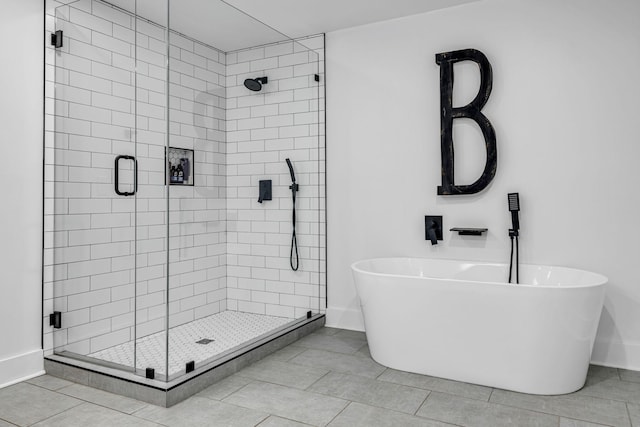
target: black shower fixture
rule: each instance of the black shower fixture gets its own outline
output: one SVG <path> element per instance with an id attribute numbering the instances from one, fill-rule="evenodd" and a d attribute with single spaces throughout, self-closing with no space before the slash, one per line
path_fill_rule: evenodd
<path id="1" fill-rule="evenodd" d="M 291 244 L 290 257 L 290 265 L 293 271 L 297 271 L 299 267 L 299 257 L 297 240 L 296 231 L 296 194 L 299 190 L 299 186 L 296 182 L 296 178 L 292 164 L 289 158 L 285 158 L 289 170 L 292 182 L 291 186 L 288 187 L 292 192 L 292 219 L 293 227 Z"/>
<path id="2" fill-rule="evenodd" d="M 265 75 L 265 77 L 260 77 L 252 79 L 248 79 L 250 78 L 244 80 L 244 86 L 248 89 L 252 91 L 259 91 L 262 89 L 262 85 L 268 83 L 268 79 Z"/>
<path id="3" fill-rule="evenodd" d="M 509 231 L 509 235 L 511 242 L 511 249 L 508 284 L 512 282 L 512 278 L 514 247 L 514 238 L 515 240 L 515 261 L 516 279 L 515 283 L 519 284 L 519 241 L 518 243 L 520 225 L 519 224 L 519 216 L 518 212 L 520 211 L 519 193 L 508 193 L 508 205 L 512 218 L 512 227 Z"/>

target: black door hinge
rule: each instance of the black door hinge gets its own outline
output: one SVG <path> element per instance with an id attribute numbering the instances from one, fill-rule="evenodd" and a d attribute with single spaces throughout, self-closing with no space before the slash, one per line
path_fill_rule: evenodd
<path id="1" fill-rule="evenodd" d="M 51 45 L 55 47 L 55 48 L 59 48 L 63 47 L 63 32 L 62 30 L 58 30 L 51 34 Z"/>
<path id="2" fill-rule="evenodd" d="M 50 326 L 52 326 L 55 328 L 60 329 L 61 327 L 61 312 L 59 311 L 53 311 L 55 312 L 51 313 L 49 318 L 50 322 Z"/>

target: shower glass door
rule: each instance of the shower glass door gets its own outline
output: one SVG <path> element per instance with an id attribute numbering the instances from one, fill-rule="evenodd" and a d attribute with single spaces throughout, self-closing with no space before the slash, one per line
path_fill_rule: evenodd
<path id="1" fill-rule="evenodd" d="M 166 370 L 168 191 L 165 184 L 165 148 L 167 144 L 166 109 L 166 19 L 150 22 L 136 17 L 137 2 L 132 2 L 133 10 L 122 10 L 99 0 L 78 0 L 50 9 L 54 29 L 62 40 L 61 46 L 47 48 L 47 80 L 53 84 L 53 98 L 48 100 L 53 119 L 47 127 L 47 162 L 46 214 L 45 287 L 51 294 L 50 311 L 60 313 L 61 325 L 53 331 L 51 344 L 55 353 L 96 362 L 100 364 L 145 374 L 148 367 L 154 369 L 160 379 Z"/>

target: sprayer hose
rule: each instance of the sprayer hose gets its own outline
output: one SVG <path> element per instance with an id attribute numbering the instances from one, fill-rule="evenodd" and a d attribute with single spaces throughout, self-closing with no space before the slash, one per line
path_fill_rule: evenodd
<path id="1" fill-rule="evenodd" d="M 512 279 L 513 258 L 514 250 L 514 237 L 512 236 L 510 236 L 511 244 L 510 263 L 509 268 L 509 272 L 508 283 L 511 283 Z"/>
<path id="2" fill-rule="evenodd" d="M 296 190 L 294 182 L 292 190 L 292 196 L 293 204 L 292 217 L 293 227 L 291 244 L 290 257 L 290 265 L 293 271 L 297 271 L 299 267 L 299 258 L 297 241 L 296 232 Z M 295 264 L 294 261 L 294 251 L 295 253 Z"/>

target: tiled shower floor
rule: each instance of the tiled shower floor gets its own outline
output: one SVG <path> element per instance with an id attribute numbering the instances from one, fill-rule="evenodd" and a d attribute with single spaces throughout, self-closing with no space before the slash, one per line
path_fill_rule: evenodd
<path id="1" fill-rule="evenodd" d="M 186 362 L 193 361 L 197 364 L 204 361 L 282 326 L 292 321 L 293 319 L 233 311 L 225 311 L 169 329 L 169 376 L 184 371 Z M 135 366 L 142 369 L 153 368 L 157 375 L 165 375 L 166 334 L 163 331 L 137 340 L 137 362 Z M 127 366 L 134 366 L 134 348 L 133 341 L 93 353 L 88 356 L 109 362 Z M 196 343 L 202 339 L 213 340 L 207 344 Z"/>

